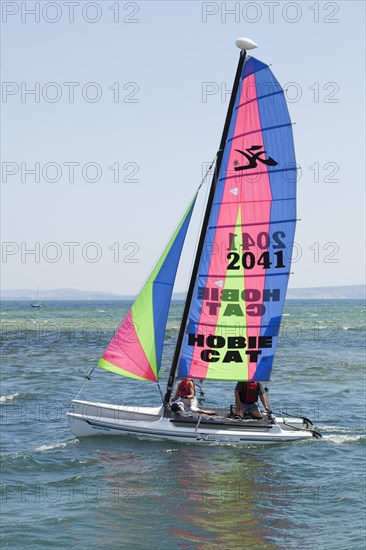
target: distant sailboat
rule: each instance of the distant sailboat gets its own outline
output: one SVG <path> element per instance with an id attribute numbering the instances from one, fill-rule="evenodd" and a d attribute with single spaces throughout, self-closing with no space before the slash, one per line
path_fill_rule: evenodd
<path id="1" fill-rule="evenodd" d="M 40 301 L 39 300 L 39 286 L 38 288 L 35 297 L 32 303 L 31 302 L 31 307 L 36 308 L 40 308 L 44 307 L 44 304 Z"/>
<path id="2" fill-rule="evenodd" d="M 160 407 L 135 407 L 91 402 L 74 399 L 68 413 L 71 431 L 77 436 L 100 434 L 119 435 L 124 434 L 194 443 L 269 443 L 321 437 L 307 418 L 287 418 L 282 414 L 267 413 L 259 420 L 230 417 L 227 410 L 217 410 L 214 416 L 201 409 L 196 412 L 177 411 L 171 406 L 173 386 L 178 378 L 224 381 L 269 382 L 277 342 L 290 269 L 291 254 L 296 220 L 296 166 L 291 123 L 283 91 L 267 64 L 245 54 L 257 45 L 248 39 L 239 39 L 236 43 L 241 52 L 204 218 L 165 396 Z M 158 383 L 167 318 L 175 277 L 196 195 L 189 206 L 175 232 L 140 293 L 99 361 L 100 367 L 113 373 L 145 381 Z"/>

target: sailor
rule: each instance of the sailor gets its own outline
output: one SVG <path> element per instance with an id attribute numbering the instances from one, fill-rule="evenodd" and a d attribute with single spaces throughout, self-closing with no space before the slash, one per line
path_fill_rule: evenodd
<path id="1" fill-rule="evenodd" d="M 179 383 L 174 397 L 173 402 L 177 404 L 182 411 L 189 411 L 196 412 L 198 409 L 197 402 L 195 396 L 195 387 L 193 381 L 186 377 L 182 377 Z"/>
<path id="2" fill-rule="evenodd" d="M 234 395 L 235 393 L 236 410 L 232 413 L 242 417 L 247 414 L 250 418 L 258 419 L 264 418 L 260 410 L 257 402 L 259 397 L 268 414 L 270 410 L 265 398 L 264 391 L 261 383 L 259 382 L 247 381 L 249 382 L 238 382 L 235 388 Z"/>

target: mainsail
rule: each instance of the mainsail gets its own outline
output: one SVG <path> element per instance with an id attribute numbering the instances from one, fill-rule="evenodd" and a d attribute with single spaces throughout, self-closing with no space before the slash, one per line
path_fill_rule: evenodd
<path id="1" fill-rule="evenodd" d="M 178 362 L 178 377 L 187 376 L 200 379 L 268 381 L 270 377 L 280 324 L 289 275 L 296 219 L 296 166 L 291 123 L 283 90 L 267 65 L 252 57 L 246 57 L 242 51 L 223 138 L 218 169 L 213 182 L 213 199 L 208 206 L 208 221 L 194 281 L 193 291 L 189 298 L 187 319 L 182 331 L 183 336 L 176 355 Z"/>
<path id="2" fill-rule="evenodd" d="M 157 382 L 159 376 L 167 318 L 177 269 L 186 234 L 197 195 L 196 195 L 189 206 L 176 230 L 124 320 L 108 346 L 98 364 L 101 367 L 112 372 L 133 378 Z"/>

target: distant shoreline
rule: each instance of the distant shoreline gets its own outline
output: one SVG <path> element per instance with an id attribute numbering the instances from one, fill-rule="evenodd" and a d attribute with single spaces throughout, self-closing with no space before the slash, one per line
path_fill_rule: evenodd
<path id="1" fill-rule="evenodd" d="M 287 299 L 305 300 L 308 299 L 326 299 L 331 300 L 354 299 L 365 299 L 366 295 L 366 285 L 344 285 L 346 286 L 323 287 L 292 289 L 288 289 L 287 295 Z M 80 301 L 130 301 L 134 300 L 135 296 L 129 295 L 119 295 L 111 293 L 106 293 L 94 291 L 85 291 L 74 289 L 53 289 L 55 290 L 40 291 L 38 300 L 42 302 L 53 301 L 73 300 Z M 2 301 L 34 301 L 34 290 L 30 289 L 10 289 L 8 290 L 1 290 L 0 297 Z M 173 294 L 173 300 L 184 300 L 187 293 L 179 292 Z"/>

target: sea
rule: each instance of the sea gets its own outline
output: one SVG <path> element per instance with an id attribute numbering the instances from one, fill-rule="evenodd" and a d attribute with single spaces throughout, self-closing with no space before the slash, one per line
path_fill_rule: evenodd
<path id="1" fill-rule="evenodd" d="M 270 387 L 271 405 L 274 412 L 281 410 L 311 418 L 323 438 L 290 443 L 236 446 L 215 444 L 199 445 L 104 435 L 77 439 L 70 432 L 66 415 L 72 399 L 79 393 L 79 398 L 114 404 L 158 405 L 161 400 L 158 385 L 124 378 L 97 368 L 97 362 L 130 305 L 122 301 L 48 301 L 42 309 L 31 308 L 29 302 L 5 301 L 2 307 L 1 426 L 1 548 L 12 549 L 164 549 L 295 549 L 365 550 L 365 302 L 357 300 L 287 300 Z M 164 392 L 184 303 L 172 302 L 167 328 L 160 386 Z M 205 407 L 231 406 L 235 382 L 208 382 L 204 384 Z"/>

